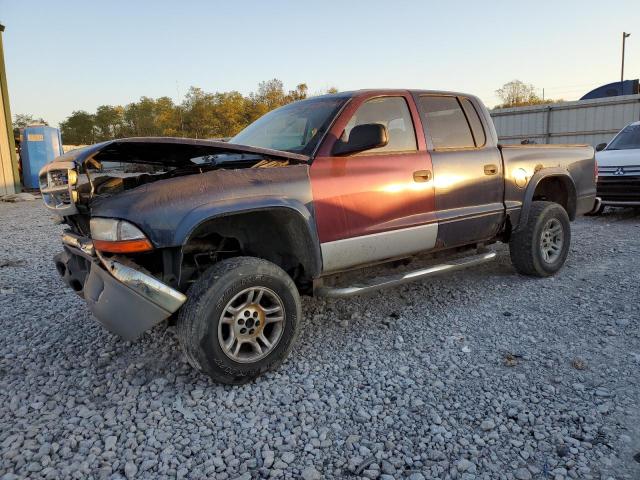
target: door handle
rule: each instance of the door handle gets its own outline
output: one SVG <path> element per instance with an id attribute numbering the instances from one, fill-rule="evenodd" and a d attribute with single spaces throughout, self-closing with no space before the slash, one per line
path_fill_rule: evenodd
<path id="1" fill-rule="evenodd" d="M 484 171 L 485 175 L 494 175 L 498 173 L 498 169 L 497 165 L 493 164 L 489 164 L 484 166 Z"/>
<path id="2" fill-rule="evenodd" d="M 431 171 L 429 170 L 418 170 L 413 173 L 413 178 L 415 182 L 426 182 L 430 180 L 431 180 Z"/>

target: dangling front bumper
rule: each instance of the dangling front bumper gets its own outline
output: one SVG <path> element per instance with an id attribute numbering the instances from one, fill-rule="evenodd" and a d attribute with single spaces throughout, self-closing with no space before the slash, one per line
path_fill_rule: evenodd
<path id="1" fill-rule="evenodd" d="M 94 250 L 91 240 L 66 232 L 63 236 L 64 251 L 54 257 L 56 267 L 64 282 L 85 300 L 92 313 L 105 328 L 127 340 L 135 340 L 144 332 L 169 317 L 186 301 L 186 296 L 149 275 L 110 258 L 106 258 Z"/>

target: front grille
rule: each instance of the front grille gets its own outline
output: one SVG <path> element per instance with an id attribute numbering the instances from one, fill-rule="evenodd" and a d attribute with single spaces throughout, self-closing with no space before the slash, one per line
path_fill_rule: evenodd
<path id="1" fill-rule="evenodd" d="M 599 176 L 597 184 L 597 196 L 604 201 L 637 202 L 640 202 L 640 175 L 635 176 L 619 175 L 617 176 Z"/>
<path id="2" fill-rule="evenodd" d="M 68 186 L 68 170 L 64 170 L 53 170 L 49 171 L 49 175 L 48 184 L 50 186 Z"/>
<path id="3" fill-rule="evenodd" d="M 75 175 L 75 165 L 70 162 L 54 162 L 45 166 L 40 172 L 39 177 L 40 189 L 45 206 L 61 215 L 70 215 L 76 213 L 76 208 L 73 199 L 73 188 L 69 181 L 70 172 Z"/>
<path id="4" fill-rule="evenodd" d="M 599 176 L 612 176 L 617 177 L 632 176 L 640 176 L 640 165 L 629 165 L 627 166 L 598 166 L 598 172 Z"/>

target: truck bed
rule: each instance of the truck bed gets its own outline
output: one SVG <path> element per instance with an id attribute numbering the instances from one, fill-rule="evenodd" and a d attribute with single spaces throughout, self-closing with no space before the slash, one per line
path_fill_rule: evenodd
<path id="1" fill-rule="evenodd" d="M 564 186 L 570 188 L 575 188 L 576 196 L 575 210 L 570 213 L 571 218 L 592 210 L 596 193 L 594 179 L 596 168 L 594 150 L 591 146 L 585 145 L 499 145 L 502 156 L 505 175 L 505 191 L 504 202 L 514 224 L 518 220 L 520 211 L 524 203 L 533 200 L 522 193 L 531 182 L 537 182 L 536 174 L 543 169 L 548 173 L 550 168 L 556 170 L 559 176 L 568 172 L 573 184 Z"/>

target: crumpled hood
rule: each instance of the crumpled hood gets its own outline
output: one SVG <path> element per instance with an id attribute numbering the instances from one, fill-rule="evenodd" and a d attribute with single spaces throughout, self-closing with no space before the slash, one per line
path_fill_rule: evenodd
<path id="1" fill-rule="evenodd" d="M 224 153 L 242 153 L 260 155 L 267 158 L 292 160 L 305 163 L 309 160 L 309 156 L 284 151 L 234 144 L 222 141 L 169 137 L 133 137 L 102 142 L 70 151 L 55 159 L 55 161 L 72 161 L 79 166 L 89 159 L 94 159 L 99 162 L 141 163 L 179 167 L 180 166 L 193 165 L 191 159 L 208 155 L 214 155 Z"/>
<path id="2" fill-rule="evenodd" d="M 178 246 L 193 227 L 201 221 L 217 215 L 247 209 L 258 209 L 272 205 L 286 206 L 299 210 L 308 218 L 312 199 L 308 164 L 271 168 L 220 169 L 207 172 L 156 181 L 109 197 L 95 199 L 91 205 L 91 216 L 118 218 L 130 221 L 141 229 L 157 247 Z"/>

